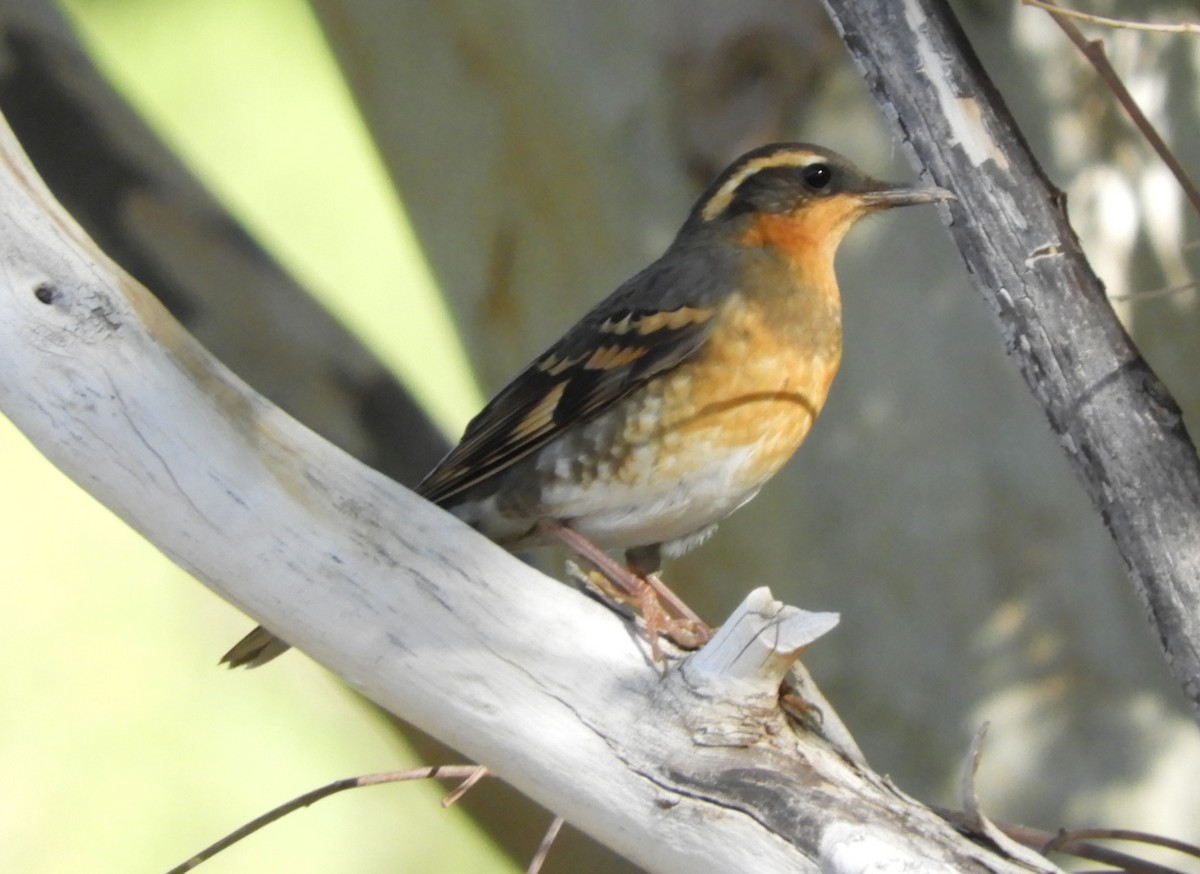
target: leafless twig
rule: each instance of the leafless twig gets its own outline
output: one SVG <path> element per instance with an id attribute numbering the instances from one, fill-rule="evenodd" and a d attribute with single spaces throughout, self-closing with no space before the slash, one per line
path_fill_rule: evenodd
<path id="1" fill-rule="evenodd" d="M 458 786 L 452 790 L 443 798 L 441 803 L 444 808 L 448 808 L 458 801 L 463 795 L 488 774 L 487 768 L 483 766 L 476 766 L 473 772 L 469 775 Z"/>
<path id="2" fill-rule="evenodd" d="M 1062 830 L 1042 847 L 1047 852 L 1056 851 L 1061 847 L 1074 842 L 1089 840 L 1122 840 L 1159 846 L 1200 859 L 1200 847 L 1181 841 L 1145 832 L 1125 829 L 1078 829 L 1076 830 Z"/>
<path id="3" fill-rule="evenodd" d="M 1021 0 L 1023 5 L 1041 9 L 1060 15 L 1067 16 L 1105 27 L 1142 31 L 1169 33 L 1200 34 L 1200 23 L 1184 22 L 1165 24 L 1131 21 L 1101 16 L 1056 6 L 1054 3 L 1041 0 Z"/>
<path id="4" fill-rule="evenodd" d="M 1025 826 L 997 822 L 998 827 L 1011 838 L 1026 846 L 1044 851 L 1060 853 L 1107 864 L 1129 874 L 1183 874 L 1179 870 L 1137 858 L 1110 848 L 1091 843 L 1088 839 L 1121 839 L 1137 841 L 1167 847 L 1189 855 L 1195 855 L 1198 848 L 1164 837 L 1125 830 L 1091 830 L 1061 831 L 1053 833 Z"/>
<path id="5" fill-rule="evenodd" d="M 539 847 L 529 865 L 526 874 L 539 874 L 550 849 L 565 822 L 562 816 L 556 816 L 548 828 Z"/>
<path id="6" fill-rule="evenodd" d="M 1098 40 L 1088 40 L 1069 18 L 1067 11 L 1059 7 L 1051 0 L 1039 0 L 1034 5 L 1047 11 L 1064 32 L 1076 45 L 1093 66 L 1136 126 L 1173 174 L 1196 212 L 1200 215 L 1200 192 L 1152 124 L 1137 105 L 1132 96 L 1109 62 L 1102 42 Z"/>
<path id="7" fill-rule="evenodd" d="M 194 869 L 203 862 L 269 824 L 296 810 L 310 805 L 326 797 L 349 789 L 381 784 L 426 779 L 463 779 L 472 785 L 487 769 L 477 765 L 462 765 L 419 768 L 407 770 L 382 772 L 339 780 L 305 793 L 283 804 L 252 820 L 169 871 L 166 874 L 183 874 Z"/>
<path id="8" fill-rule="evenodd" d="M 1200 283 L 1190 282 L 1184 284 L 1143 291 L 1134 291 L 1123 294 L 1111 294 L 1107 297 L 1112 301 L 1123 301 L 1127 300 L 1140 301 L 1165 297 L 1196 289 Z"/>
<path id="9" fill-rule="evenodd" d="M 1200 859 L 1200 847 L 1170 838 L 1149 833 L 1124 829 L 1098 829 L 1060 830 L 1055 833 L 1020 825 L 993 822 L 982 813 L 974 784 L 976 772 L 980 762 L 982 745 L 988 726 L 985 722 L 974 737 L 966 760 L 962 782 L 962 811 L 941 811 L 947 820 L 976 834 L 984 835 L 1011 857 L 1026 864 L 1031 871 L 1039 870 L 1039 860 L 1053 852 L 1108 864 L 1125 874 L 1183 874 L 1176 869 L 1161 865 L 1090 842 L 1096 840 L 1120 840 L 1158 846 Z M 1024 857 L 1031 849 L 1037 856 Z"/>

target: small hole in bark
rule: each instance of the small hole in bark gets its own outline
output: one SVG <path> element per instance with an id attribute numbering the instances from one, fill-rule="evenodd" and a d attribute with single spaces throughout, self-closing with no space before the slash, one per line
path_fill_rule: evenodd
<path id="1" fill-rule="evenodd" d="M 47 305 L 54 303 L 59 298 L 59 293 L 52 285 L 45 283 L 41 283 L 34 288 L 34 297 L 40 302 Z"/>

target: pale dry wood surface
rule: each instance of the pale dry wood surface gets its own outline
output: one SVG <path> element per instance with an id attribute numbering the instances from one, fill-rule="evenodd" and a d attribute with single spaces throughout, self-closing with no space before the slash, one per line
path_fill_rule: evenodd
<path id="1" fill-rule="evenodd" d="M 780 606 L 759 589 L 707 650 L 665 673 L 650 661 L 636 632 L 603 606 L 521 564 L 453 519 L 307 430 L 241 382 L 196 343 L 146 290 L 108 260 L 51 198 L 6 127 L 0 129 L 0 312 L 0 407 L 55 464 L 214 590 L 285 636 L 368 697 L 456 747 L 650 871 L 857 871 L 865 865 L 920 865 L 924 871 L 1023 871 L 964 839 L 940 818 L 806 731 L 794 729 L 777 705 L 777 687 L 799 650 L 830 626 L 828 620 Z"/>

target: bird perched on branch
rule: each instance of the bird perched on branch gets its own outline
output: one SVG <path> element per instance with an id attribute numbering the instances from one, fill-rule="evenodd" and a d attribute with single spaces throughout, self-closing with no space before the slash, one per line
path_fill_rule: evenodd
<path id="1" fill-rule="evenodd" d="M 847 231 L 862 217 L 889 208 L 952 199 L 944 189 L 880 182 L 832 152 L 809 144 L 768 145 L 745 154 L 723 171 L 697 200 L 667 252 L 599 303 L 498 393 L 468 425 L 461 441 L 415 489 L 506 548 L 522 548 L 562 540 L 581 553 L 642 609 L 655 653 L 660 630 L 686 645 L 704 641 L 707 629 L 655 576 L 663 559 L 678 556 L 706 540 L 720 521 L 752 498 L 800 446 L 821 410 L 842 357 L 841 303 L 833 266 L 836 252 Z M 287 647 L 260 627 L 224 657 L 231 666 L 262 664 Z M 625 550 L 625 566 L 606 556 L 606 549 Z"/>

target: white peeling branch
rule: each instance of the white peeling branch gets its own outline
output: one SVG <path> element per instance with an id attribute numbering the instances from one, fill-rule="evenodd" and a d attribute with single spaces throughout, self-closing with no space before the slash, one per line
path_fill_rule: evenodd
<path id="1" fill-rule="evenodd" d="M 606 608 L 529 568 L 441 511 L 317 437 L 243 384 L 185 333 L 152 296 L 108 260 L 49 196 L 5 125 L 0 125 L 0 408 L 59 467 L 197 577 L 380 704 L 477 760 L 527 794 L 652 872 L 901 870 L 1016 871 L 1021 869 L 964 839 L 934 814 L 867 770 L 830 709 L 812 713 L 845 752 L 794 724 L 779 707 L 777 689 L 800 649 L 830 626 L 830 619 L 779 606 L 763 589 L 754 594 L 706 649 L 665 672 L 650 662 L 641 636 Z M 820 704 L 817 694 L 798 684 L 807 701 Z"/>

